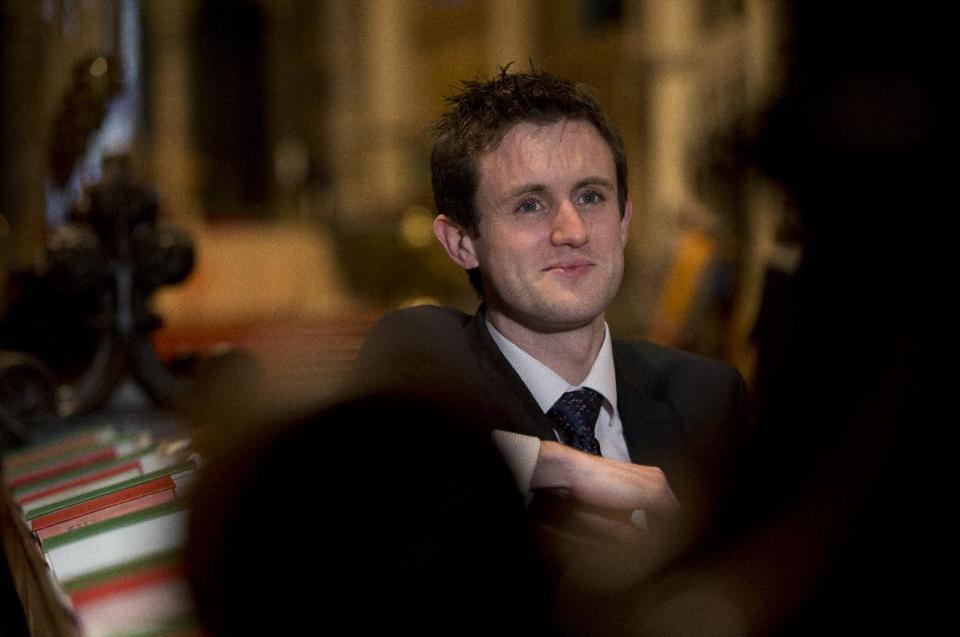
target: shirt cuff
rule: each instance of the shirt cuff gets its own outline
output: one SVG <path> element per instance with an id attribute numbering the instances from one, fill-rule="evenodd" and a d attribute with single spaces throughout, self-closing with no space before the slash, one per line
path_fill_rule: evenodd
<path id="1" fill-rule="evenodd" d="M 492 433 L 492 439 L 513 474 L 514 478 L 521 493 L 527 500 L 530 496 L 530 487 L 539 454 L 541 440 L 536 437 L 495 429 Z"/>

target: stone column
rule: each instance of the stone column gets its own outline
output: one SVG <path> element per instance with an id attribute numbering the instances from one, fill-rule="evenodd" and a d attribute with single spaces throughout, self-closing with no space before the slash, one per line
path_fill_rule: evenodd
<path id="1" fill-rule="evenodd" d="M 692 56 L 697 40 L 697 11 L 699 3 L 693 0 L 673 0 L 669 2 L 650 0 L 643 4 L 642 18 L 647 62 L 653 69 L 649 84 L 650 99 L 649 104 L 648 144 L 646 148 L 648 172 L 645 180 L 645 195 L 649 198 L 651 214 L 646 223 L 646 233 L 653 241 L 664 240 L 676 225 L 679 212 L 688 200 L 687 180 L 684 171 L 689 129 L 694 116 L 692 111 L 696 88 Z"/>
<path id="2" fill-rule="evenodd" d="M 3 142 L 0 151 L 0 292 L 2 290 L 7 270 L 28 267 L 42 250 L 44 243 L 44 196 L 43 185 L 45 160 L 42 113 L 42 87 L 45 52 L 43 36 L 44 30 L 38 3 L 29 0 L 0 3 L 0 132 Z"/>
<path id="3" fill-rule="evenodd" d="M 748 379 L 752 374 L 754 359 L 750 335 L 759 310 L 767 264 L 775 248 L 774 236 L 784 208 L 784 195 L 780 187 L 758 174 L 752 172 L 746 202 L 748 208 L 746 242 L 742 247 L 742 267 L 740 273 L 739 289 L 731 330 L 731 360 Z M 782 87 L 783 61 L 780 52 L 781 4 L 772 0 L 748 0 L 745 4 L 745 91 L 748 105 L 756 111 L 764 109 Z"/>
<path id="4" fill-rule="evenodd" d="M 153 108 L 153 169 L 152 182 L 158 193 L 163 214 L 174 223 L 192 227 L 202 223 L 200 206 L 196 198 L 196 165 L 191 141 L 190 118 L 189 56 L 191 18 L 195 8 L 194 0 L 180 2 L 145 2 L 142 7 L 152 31 L 152 52 L 153 67 L 152 84 L 144 88 L 151 93 Z"/>
<path id="5" fill-rule="evenodd" d="M 416 101 L 411 92 L 411 49 L 408 31 L 409 8 L 407 3 L 393 0 L 370 0 L 367 4 L 364 35 L 367 69 L 367 76 L 363 104 L 369 137 L 363 169 L 366 176 L 366 190 L 370 203 L 387 214 L 401 205 L 411 191 L 411 156 L 407 131 L 412 119 L 410 112 Z"/>

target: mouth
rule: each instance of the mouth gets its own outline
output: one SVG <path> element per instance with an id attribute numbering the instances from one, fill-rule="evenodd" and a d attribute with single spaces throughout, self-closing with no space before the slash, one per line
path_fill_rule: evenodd
<path id="1" fill-rule="evenodd" d="M 587 260 L 570 260 L 551 264 L 544 268 L 544 272 L 573 277 L 580 276 L 588 272 L 596 264 Z"/>

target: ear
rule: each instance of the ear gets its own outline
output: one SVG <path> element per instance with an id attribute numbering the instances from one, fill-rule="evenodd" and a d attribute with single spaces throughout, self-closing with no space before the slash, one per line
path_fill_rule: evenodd
<path id="1" fill-rule="evenodd" d="M 625 202 L 624 213 L 620 222 L 621 228 L 621 239 L 622 247 L 625 248 L 627 241 L 630 221 L 632 217 L 633 212 L 631 199 L 628 197 Z"/>
<path id="2" fill-rule="evenodd" d="M 466 270 L 470 270 L 479 266 L 476 254 L 476 248 L 473 238 L 456 222 L 441 213 L 434 219 L 433 226 L 435 235 L 449 256 L 457 265 Z"/>

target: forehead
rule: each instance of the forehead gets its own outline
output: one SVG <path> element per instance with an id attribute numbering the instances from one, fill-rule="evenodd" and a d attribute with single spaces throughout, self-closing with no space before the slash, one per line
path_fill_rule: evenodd
<path id="1" fill-rule="evenodd" d="M 543 124 L 531 122 L 518 123 L 509 128 L 501 137 L 498 143 L 480 155 L 478 159 L 479 187 L 502 186 L 507 187 L 513 183 L 527 182 L 531 179 L 552 181 L 567 178 L 602 177 L 615 182 L 615 164 L 612 150 L 592 123 L 582 120 L 561 120 L 553 123 Z"/>

